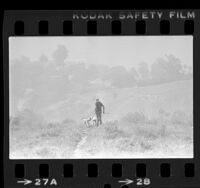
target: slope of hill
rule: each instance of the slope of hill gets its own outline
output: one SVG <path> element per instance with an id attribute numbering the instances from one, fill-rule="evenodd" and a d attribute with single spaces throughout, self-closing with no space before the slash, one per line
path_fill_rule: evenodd
<path id="1" fill-rule="evenodd" d="M 135 88 L 114 89 L 108 89 L 101 91 L 91 91 L 80 93 L 66 93 L 66 98 L 60 101 L 46 106 L 40 111 L 35 112 L 30 109 L 24 109 L 18 112 L 15 116 L 10 118 L 10 158 L 107 158 L 174 158 L 178 157 L 183 158 L 193 157 L 193 98 L 193 89 L 191 80 L 179 81 L 165 84 Z M 82 122 L 82 118 L 92 115 L 94 110 L 94 102 L 97 97 L 106 105 L 106 113 L 103 117 L 103 125 L 99 127 L 85 127 Z"/>
<path id="2" fill-rule="evenodd" d="M 67 118 L 71 118 L 80 121 L 82 117 L 87 117 L 93 114 L 94 116 L 94 107 L 95 99 L 98 98 L 104 103 L 106 108 L 106 112 L 107 112 L 105 116 L 106 120 L 117 120 L 122 117 L 128 113 L 133 112 L 141 112 L 150 117 L 156 116 L 160 110 L 173 113 L 175 111 L 179 110 L 188 113 L 188 112 L 192 113 L 193 105 L 192 94 L 193 96 L 192 85 L 192 80 L 187 80 L 185 81 L 180 81 L 159 85 L 150 86 L 146 87 L 117 89 L 109 89 L 101 91 L 91 91 L 83 93 L 78 93 L 66 94 L 66 100 L 63 100 L 51 105 L 47 106 L 43 112 L 42 112 L 45 118 L 46 116 L 48 120 L 51 119 L 63 120 Z"/>

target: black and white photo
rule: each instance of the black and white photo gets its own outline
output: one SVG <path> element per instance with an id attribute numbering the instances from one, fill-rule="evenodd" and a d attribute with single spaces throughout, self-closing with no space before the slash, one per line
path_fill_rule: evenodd
<path id="1" fill-rule="evenodd" d="M 193 36 L 188 36 L 73 36 L 69 37 L 9 37 L 9 159 L 65 159 L 134 158 L 193 158 Z"/>

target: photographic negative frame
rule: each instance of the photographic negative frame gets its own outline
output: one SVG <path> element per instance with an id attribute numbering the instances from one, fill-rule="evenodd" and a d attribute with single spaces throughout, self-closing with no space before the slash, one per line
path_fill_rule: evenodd
<path id="1" fill-rule="evenodd" d="M 35 186 L 69 186 L 73 187 L 92 186 L 106 187 L 135 186 L 163 187 L 167 184 L 171 187 L 183 186 L 188 187 L 197 187 L 200 182 L 199 158 L 200 152 L 199 146 L 200 140 L 199 133 L 200 133 L 198 112 L 199 112 L 200 101 L 198 97 L 200 87 L 198 81 L 200 66 L 198 63 L 200 57 L 198 51 L 200 47 L 199 24 L 200 14 L 198 10 L 162 10 L 156 11 L 152 10 L 138 11 L 105 11 L 100 11 L 5 11 L 3 37 L 4 59 L 4 117 L 4 175 L 5 187 L 14 186 L 20 186 L 29 184 Z M 87 37 L 91 38 L 100 37 L 112 37 L 116 38 L 125 37 L 163 37 L 178 37 L 183 36 L 191 38 L 193 69 L 193 93 L 192 91 L 193 99 L 193 130 L 192 157 L 185 158 L 179 157 L 169 157 L 165 158 L 161 157 L 153 158 L 149 157 L 143 158 L 132 157 L 106 158 L 59 158 L 50 159 L 40 158 L 31 159 L 9 158 L 10 145 L 9 134 L 9 116 L 10 94 L 9 90 L 10 46 L 9 40 L 13 38 L 37 37 L 52 37 L 72 37 Z"/>

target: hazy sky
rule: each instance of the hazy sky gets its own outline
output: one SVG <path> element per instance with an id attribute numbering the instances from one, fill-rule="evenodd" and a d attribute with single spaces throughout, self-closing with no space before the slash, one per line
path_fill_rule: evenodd
<path id="1" fill-rule="evenodd" d="M 52 54 L 56 49 L 59 44 L 65 45 L 69 52 L 68 60 L 73 61 L 80 61 L 88 63 L 101 64 L 106 64 L 112 66 L 123 65 L 127 68 L 134 66 L 141 62 L 146 62 L 150 64 L 154 62 L 158 57 L 163 57 L 171 54 L 175 56 L 181 60 L 185 64 L 192 66 L 193 62 L 193 36 L 121 36 L 117 36 L 82 37 L 73 36 L 71 37 L 9 37 L 9 58 L 12 59 L 19 58 L 22 56 L 28 57 L 32 60 L 37 60 L 43 53 L 49 58 L 51 58 Z"/>

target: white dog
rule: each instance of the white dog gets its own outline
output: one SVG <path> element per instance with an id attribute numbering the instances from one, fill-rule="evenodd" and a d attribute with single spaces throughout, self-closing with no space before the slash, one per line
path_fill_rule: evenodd
<path id="1" fill-rule="evenodd" d="M 84 118 L 83 120 L 84 126 L 85 124 L 88 128 L 91 124 L 94 126 L 96 125 L 97 121 L 97 120 L 96 116 L 92 116 L 94 117 Z"/>

